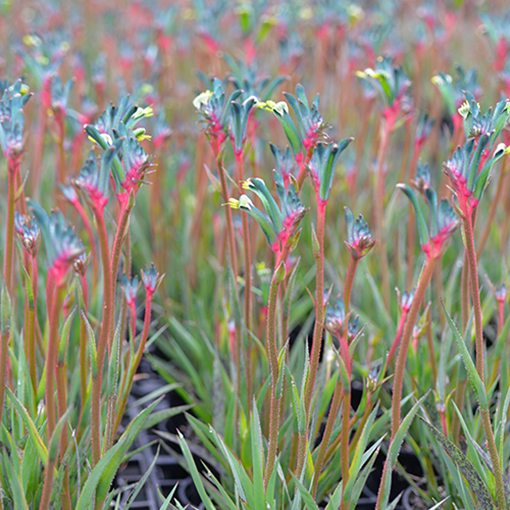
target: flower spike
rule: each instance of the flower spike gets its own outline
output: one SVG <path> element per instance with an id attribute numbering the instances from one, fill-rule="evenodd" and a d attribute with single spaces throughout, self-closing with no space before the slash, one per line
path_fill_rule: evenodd
<path id="1" fill-rule="evenodd" d="M 499 302 L 506 302 L 507 296 L 507 288 L 505 283 L 503 283 L 494 288 L 495 299 Z"/>

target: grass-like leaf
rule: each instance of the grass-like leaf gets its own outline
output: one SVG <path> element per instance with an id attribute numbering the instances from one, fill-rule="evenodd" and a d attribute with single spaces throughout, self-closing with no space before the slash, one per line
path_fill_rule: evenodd
<path id="1" fill-rule="evenodd" d="M 441 301 L 442 306 L 447 318 L 449 324 L 453 332 L 466 369 L 470 381 L 475 391 L 479 405 L 483 410 L 488 411 L 488 404 L 486 392 L 484 385 L 476 369 L 475 365 L 460 333 L 454 323 L 451 317 L 444 306 L 444 303 Z"/>
<path id="2" fill-rule="evenodd" d="M 398 430 L 393 440 L 390 445 L 387 455 L 389 459 L 388 469 L 385 477 L 381 482 L 382 486 L 380 489 L 382 496 L 382 508 L 386 508 L 390 496 L 391 480 L 391 474 L 393 467 L 397 461 L 398 455 L 407 432 L 417 412 L 428 394 L 424 394 L 414 405 L 402 421 Z"/>
<path id="3" fill-rule="evenodd" d="M 482 510 L 495 510 L 495 506 L 494 501 L 487 487 L 473 465 L 455 444 L 454 444 L 438 430 L 432 425 L 425 420 L 422 420 L 442 447 L 457 465 L 465 478 L 469 487 L 475 494 L 478 499 L 479 508 Z"/>

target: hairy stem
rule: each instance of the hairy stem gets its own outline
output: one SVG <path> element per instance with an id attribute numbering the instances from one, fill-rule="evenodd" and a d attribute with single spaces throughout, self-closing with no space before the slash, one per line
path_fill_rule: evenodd
<path id="1" fill-rule="evenodd" d="M 56 282 L 55 287 L 48 286 L 49 294 L 47 297 L 48 307 L 49 329 L 49 333 L 47 353 L 46 384 L 46 394 L 45 394 L 47 410 L 48 437 L 51 437 L 56 424 L 55 384 L 56 373 L 57 369 L 57 357 L 59 345 L 59 319 L 62 306 L 63 297 L 62 292 L 63 288 L 61 284 Z M 53 280 L 53 275 L 48 276 Z"/>
<path id="2" fill-rule="evenodd" d="M 232 215 L 232 211 L 230 207 L 225 207 L 226 220 L 227 224 L 227 238 L 230 262 L 236 279 L 238 275 L 238 269 L 236 247 L 235 238 Z M 222 195 L 222 199 L 226 205 L 229 199 L 229 194 L 225 168 L 223 166 L 222 156 L 219 152 L 216 156 L 216 160 L 218 172 L 220 179 Z"/>
<path id="3" fill-rule="evenodd" d="M 414 209 L 410 203 L 409 206 L 409 218 L 408 227 L 407 250 L 407 286 L 409 290 L 412 286 L 413 278 L 413 273 L 415 254 L 415 222 Z M 419 147 L 417 143 L 415 146 L 410 170 L 409 181 L 412 183 L 415 177 L 416 167 L 419 154 Z"/>
<path id="4" fill-rule="evenodd" d="M 496 445 L 490 418 L 489 411 L 480 409 L 480 414 L 481 412 L 483 426 L 487 441 L 487 446 L 489 450 L 493 466 L 494 475 L 496 484 L 496 490 L 498 506 L 498 509 L 506 509 L 505 494 L 505 490 L 502 469 Z"/>
<path id="5" fill-rule="evenodd" d="M 313 154 L 313 149 L 314 151 L 313 145 L 307 152 L 306 156 L 304 160 L 299 166 L 298 177 L 297 179 L 298 189 L 302 189 L 301 188 L 306 178 L 307 174 L 307 168 Z"/>
<path id="6" fill-rule="evenodd" d="M 279 279 L 276 273 L 278 269 L 277 267 L 272 278 L 269 292 L 269 296 L 267 320 L 267 334 L 266 345 L 270 367 L 271 377 L 271 389 L 268 454 L 266 468 L 264 479 L 264 488 L 266 489 L 275 466 L 277 455 L 278 432 L 280 419 L 280 407 L 277 392 L 277 388 L 279 377 L 278 354 L 276 331 L 277 326 L 276 311 L 277 300 L 279 284 Z"/>
<path id="7" fill-rule="evenodd" d="M 94 466 L 98 463 L 101 457 L 101 393 L 103 378 L 103 371 L 106 349 L 109 342 L 111 318 L 113 311 L 112 278 L 111 272 L 109 251 L 108 236 L 104 219 L 103 212 L 96 209 L 94 211 L 98 228 L 101 255 L 103 267 L 103 282 L 104 286 L 103 295 L 103 313 L 100 337 L 97 350 L 97 367 L 96 377 L 93 377 L 92 386 L 91 434 L 92 438 L 93 462 Z"/>
<path id="8" fill-rule="evenodd" d="M 0 425 L 2 421 L 5 395 L 5 389 L 7 385 L 7 364 L 8 354 L 10 335 L 10 327 L 4 331 L 1 332 L 0 339 Z"/>
<path id="9" fill-rule="evenodd" d="M 482 381 L 485 382 L 484 363 L 484 353 L 483 332 L 482 313 L 479 287 L 477 263 L 476 252 L 474 242 L 473 224 L 472 217 L 467 210 L 464 210 L 463 227 L 467 260 L 469 268 L 469 279 L 471 287 L 471 297 L 473 302 L 475 330 L 476 354 L 476 365 L 477 371 Z"/>
<path id="10" fill-rule="evenodd" d="M 317 220 L 317 246 L 314 250 L 314 254 L 316 261 L 316 285 L 315 302 L 316 314 L 312 346 L 310 357 L 309 372 L 306 384 L 304 401 L 306 433 L 300 435 L 298 447 L 297 476 L 299 477 L 305 461 L 306 443 L 308 435 L 307 431 L 309 422 L 311 403 L 315 386 L 321 349 L 324 317 L 324 240 L 326 209 L 326 203 L 318 199 Z"/>
<path id="11" fill-rule="evenodd" d="M 435 263 L 438 258 L 431 256 L 427 261 L 419 282 L 408 316 L 404 329 L 397 359 L 394 377 L 394 383 L 392 399 L 392 419 L 391 438 L 392 442 L 395 437 L 400 425 L 402 390 L 405 367 L 410 343 L 413 335 L 413 331 L 424 296 L 433 274 Z M 384 466 L 376 506 L 376 510 L 381 510 L 382 500 L 383 495 L 382 488 L 388 469 L 393 469 L 389 464 L 389 456 L 387 456 Z"/>
<path id="12" fill-rule="evenodd" d="M 52 284 L 47 286 L 48 293 L 47 297 L 49 324 L 49 333 L 47 359 L 46 380 L 46 405 L 48 436 L 48 441 L 51 438 L 56 424 L 55 385 L 55 380 L 57 368 L 57 354 L 59 343 L 59 319 L 62 306 L 63 296 L 63 286 L 57 282 L 53 288 Z M 48 461 L 45 472 L 45 478 L 40 505 L 41 510 L 47 510 L 49 506 L 53 483 L 54 470 L 56 462 L 56 458 L 52 461 Z M 54 279 L 51 274 L 49 278 Z"/>
<path id="13" fill-rule="evenodd" d="M 471 295 L 473 303 L 475 328 L 476 358 L 476 366 L 478 374 L 483 383 L 485 380 L 483 328 L 483 321 L 479 287 L 477 263 L 476 251 L 474 243 L 473 226 L 473 219 L 466 207 L 463 212 L 463 226 L 466 251 L 469 267 L 469 271 L 471 287 Z M 501 510 L 505 508 L 505 497 L 502 470 L 497 449 L 494 438 L 492 427 L 488 410 L 481 409 L 482 422 L 493 467 L 496 487 L 498 506 Z"/>
<path id="14" fill-rule="evenodd" d="M 95 237 L 92 228 L 89 216 L 79 201 L 76 200 L 71 203 L 75 208 L 82 219 L 83 223 L 88 235 L 89 239 L 92 258 L 93 277 L 92 280 L 94 286 L 97 280 L 98 270 L 98 260 L 97 245 Z"/>
<path id="15" fill-rule="evenodd" d="M 245 278 L 244 301 L 244 313 L 245 325 L 247 332 L 250 332 L 252 328 L 252 292 L 251 288 L 252 282 L 252 258 L 250 238 L 249 219 L 248 214 L 243 214 L 242 217 L 244 260 Z M 251 410 L 252 400 L 253 377 L 252 370 L 252 342 L 250 334 L 247 333 L 246 360 L 245 358 L 246 372 L 247 402 L 249 411 Z M 236 155 L 236 160 L 240 185 L 244 180 L 244 153 L 242 150 L 241 153 Z"/>
<path id="16" fill-rule="evenodd" d="M 342 389 L 341 382 L 337 381 L 327 421 L 314 468 L 313 482 L 312 487 L 312 495 L 316 498 L 320 474 L 321 473 L 334 425 L 339 412 L 342 395 Z"/>
<path id="17" fill-rule="evenodd" d="M 387 357 L 387 367 L 393 358 L 398 347 L 402 336 L 408 313 L 407 311 L 404 311 L 401 316 L 395 337 Z"/>
<path id="18" fill-rule="evenodd" d="M 480 243 L 479 241 L 477 252 L 478 259 L 482 254 L 490 233 L 494 218 L 505 187 L 504 182 L 507 176 L 508 158 L 504 158 L 503 163 L 503 167 L 500 172 L 495 195 L 492 200 L 485 224 L 481 232 Z"/>
<path id="19" fill-rule="evenodd" d="M 12 302 L 14 302 L 13 287 L 14 282 L 13 267 L 14 245 L 14 227 L 15 205 L 16 186 L 15 185 L 19 164 L 11 158 L 9 158 L 8 167 L 8 187 L 7 210 L 7 217 L 6 234 L 4 268 L 4 281 L 6 285 Z"/>
<path id="20" fill-rule="evenodd" d="M 378 240 L 378 247 L 380 256 L 381 268 L 382 295 L 386 308 L 389 309 L 390 298 L 389 270 L 386 249 L 386 243 L 383 235 L 384 221 L 384 204 L 385 182 L 384 163 L 389 143 L 389 137 L 392 127 L 391 125 L 384 123 L 381 128 L 381 139 L 378 151 L 376 174 L 376 180 L 374 188 L 374 207 L 376 231 L 376 236 Z"/>
<path id="21" fill-rule="evenodd" d="M 121 388 L 119 393 L 121 397 L 120 402 L 117 408 L 113 427 L 111 430 L 112 436 L 115 434 L 119 426 L 123 416 L 133 379 L 142 357 L 148 337 L 151 321 L 152 294 L 147 293 L 145 305 L 145 309 L 144 324 L 140 341 L 134 360 L 130 363 L 130 367 L 126 378 Z"/>
<path id="22" fill-rule="evenodd" d="M 351 256 L 348 270 L 345 282 L 344 291 L 344 300 L 345 310 L 346 316 L 349 312 L 350 300 L 353 282 L 359 260 L 359 259 Z"/>
<path id="23" fill-rule="evenodd" d="M 111 259 L 112 292 L 112 298 L 114 301 L 116 293 L 117 275 L 119 267 L 121 250 L 123 242 L 126 236 L 125 233 L 128 227 L 130 214 L 134 206 L 134 195 L 131 194 L 126 204 L 122 206 L 119 220 L 116 234 L 113 245 Z M 110 323 L 110 331 L 114 331 L 114 312 L 112 311 Z M 112 347 L 113 335 L 110 336 L 108 343 L 108 347 L 110 352 Z"/>
<path id="24" fill-rule="evenodd" d="M 414 327 L 418 317 L 419 311 L 425 296 L 426 290 L 430 282 L 437 258 L 432 256 L 426 260 L 427 261 L 419 282 L 404 328 L 396 363 L 392 401 L 392 428 L 391 439 L 393 440 L 400 426 L 400 418 L 403 380 L 406 362 L 410 343 L 412 339 Z"/>
<path id="25" fill-rule="evenodd" d="M 316 315 L 314 329 L 312 348 L 310 356 L 310 375 L 307 383 L 305 397 L 305 413 L 308 418 L 316 379 L 321 349 L 324 318 L 324 238 L 326 210 L 326 204 L 319 200 L 317 215 L 317 234 L 318 248 L 315 254 L 317 270 L 316 275 L 316 291 L 315 295 L 316 303 Z"/>

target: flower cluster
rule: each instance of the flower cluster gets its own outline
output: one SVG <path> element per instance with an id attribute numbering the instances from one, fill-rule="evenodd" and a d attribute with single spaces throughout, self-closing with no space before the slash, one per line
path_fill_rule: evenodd
<path id="1" fill-rule="evenodd" d="M 429 136 L 435 123 L 435 119 L 430 119 L 428 113 L 424 113 L 419 116 L 418 121 L 415 137 L 415 144 L 418 150 L 421 148 Z"/>
<path id="2" fill-rule="evenodd" d="M 29 75 L 35 79 L 37 88 L 41 90 L 41 102 L 44 110 L 50 109 L 52 100 L 51 83 L 52 79 L 56 76 L 70 47 L 69 43 L 63 33 L 56 32 L 39 35 L 33 34 L 27 34 L 23 39 L 24 44 L 28 49 L 28 51 L 19 51 L 24 62 L 24 66 Z"/>
<path id="3" fill-rule="evenodd" d="M 427 163 L 425 163 L 420 159 L 417 164 L 416 170 L 416 174 L 415 178 L 412 183 L 420 192 L 424 193 L 429 188 L 431 184 L 429 167 Z"/>
<path id="4" fill-rule="evenodd" d="M 484 24 L 484 28 L 494 49 L 494 60 L 493 65 L 495 71 L 501 71 L 507 59 L 510 52 L 510 12 L 508 12 L 504 15 L 492 16 L 486 13 L 481 13 L 481 18 Z"/>
<path id="5" fill-rule="evenodd" d="M 244 210 L 254 217 L 261 227 L 272 250 L 276 253 L 278 258 L 284 257 L 295 248 L 299 235 L 297 228 L 307 210 L 302 204 L 294 187 L 290 186 L 286 191 L 282 191 L 280 196 L 281 208 L 277 204 L 262 179 L 257 178 L 248 180 L 243 183 L 244 189 L 249 190 L 256 194 L 262 202 L 268 215 L 261 212 L 246 195 L 242 195 L 239 200 L 230 199 L 229 204 L 232 208 Z"/>
<path id="6" fill-rule="evenodd" d="M 399 297 L 399 302 L 401 310 L 403 314 L 407 314 L 409 311 L 412 305 L 416 291 L 416 287 L 415 286 L 408 294 L 405 290 L 401 295 L 397 288 L 397 292 Z"/>
<path id="7" fill-rule="evenodd" d="M 317 201 L 319 205 L 324 207 L 328 202 L 333 180 L 334 171 L 340 154 L 344 151 L 354 138 L 347 138 L 342 140 L 337 144 L 335 143 L 327 145 L 321 143 L 317 144 L 316 148 L 310 161 L 308 168 L 317 197 Z"/>
<path id="8" fill-rule="evenodd" d="M 110 173 L 110 169 L 114 158 L 122 140 L 118 140 L 116 144 L 107 148 L 103 155 L 100 168 L 98 168 L 97 160 L 93 151 L 91 151 L 80 173 L 74 181 L 77 186 L 85 192 L 91 201 L 92 207 L 98 212 L 102 212 L 108 201 Z"/>
<path id="9" fill-rule="evenodd" d="M 466 215 L 470 215 L 479 202 L 486 186 L 490 172 L 494 164 L 505 154 L 506 150 L 504 145 L 498 146 L 492 157 L 482 165 L 483 159 L 487 159 L 484 153 L 488 150 L 490 134 L 485 133 L 476 141 L 473 137 L 467 141 L 462 148 L 458 147 L 451 158 L 443 164 L 443 171 L 450 179 L 454 191 L 458 199 L 461 211 Z"/>
<path id="10" fill-rule="evenodd" d="M 40 229 L 34 217 L 25 216 L 15 212 L 15 229 L 26 251 L 33 256 L 36 256 L 39 247 L 40 235 Z"/>
<path id="11" fill-rule="evenodd" d="M 373 240 L 372 235 L 368 226 L 361 213 L 355 221 L 351 211 L 348 207 L 344 207 L 345 217 L 347 225 L 347 239 L 346 244 L 353 258 L 358 260 L 365 256 L 376 244 L 376 240 Z"/>
<path id="12" fill-rule="evenodd" d="M 235 90 L 232 94 L 227 102 L 223 82 L 215 77 L 212 82 L 212 90 L 207 90 L 198 95 L 193 101 L 193 105 L 200 116 L 200 121 L 203 125 L 206 134 L 218 154 L 222 145 L 226 138 L 225 130 L 232 102 L 236 100 L 241 94 L 241 90 Z"/>
<path id="13" fill-rule="evenodd" d="M 484 135 L 489 135 L 488 145 L 486 150 L 490 150 L 506 124 L 510 113 L 508 101 L 500 101 L 495 107 L 493 112 L 492 107 L 488 108 L 485 114 L 482 114 L 480 107 L 475 98 L 471 93 L 465 92 L 466 101 L 459 107 L 459 114 L 464 118 L 464 129 L 466 137 L 478 140 Z"/>
<path id="14" fill-rule="evenodd" d="M 284 93 L 296 116 L 297 126 L 289 115 L 289 111 L 287 103 L 283 101 L 278 103 L 269 100 L 264 102 L 258 102 L 256 106 L 270 111 L 276 115 L 282 126 L 295 158 L 298 163 L 302 163 L 304 159 L 303 149 L 307 152 L 314 149 L 320 139 L 326 136 L 324 131 L 328 126 L 319 112 L 320 97 L 318 93 L 310 105 L 308 102 L 305 91 L 302 85 L 298 84 L 296 88 L 296 97 L 289 93 Z"/>
<path id="15" fill-rule="evenodd" d="M 55 280 L 57 287 L 63 283 L 69 268 L 74 264 L 75 259 L 85 251 L 84 245 L 76 236 L 72 227 L 66 226 L 64 218 L 61 212 L 52 211 L 50 215 L 40 206 L 33 201 L 29 201 L 38 225 L 39 225 L 42 237 L 46 250 L 49 267 L 49 273 Z"/>
<path id="16" fill-rule="evenodd" d="M 164 275 L 160 276 L 153 262 L 150 267 L 145 266 L 145 270 L 141 271 L 143 281 L 146 292 L 149 297 L 152 297 L 156 291 Z"/>
<path id="17" fill-rule="evenodd" d="M 295 113 L 301 138 L 302 144 L 307 151 L 311 148 L 315 147 L 319 139 L 325 136 L 324 131 L 328 126 L 319 112 L 320 98 L 319 94 L 316 95 L 311 104 L 308 103 L 304 87 L 299 83 L 296 87 L 296 97 L 289 93 L 283 93 Z"/>
<path id="18" fill-rule="evenodd" d="M 121 141 L 122 163 L 124 169 L 125 179 L 121 182 L 117 192 L 117 196 L 121 204 L 127 202 L 130 193 L 132 192 L 136 195 L 150 166 L 150 159 L 148 155 L 142 147 L 132 130 L 128 129 L 122 122 L 119 127 L 119 133 L 122 138 L 117 139 Z"/>
<path id="19" fill-rule="evenodd" d="M 274 143 L 270 143 L 270 147 L 275 161 L 274 175 L 277 186 L 277 190 L 282 200 L 282 193 L 284 194 L 287 190 L 290 184 L 292 178 L 294 178 L 293 173 L 296 168 L 296 164 L 289 147 L 287 147 L 285 151 L 281 151 Z"/>
<path id="20" fill-rule="evenodd" d="M 427 226 L 423 212 L 416 196 L 414 192 L 410 186 L 403 184 L 398 184 L 397 187 L 403 191 L 412 203 L 415 213 L 421 247 L 427 256 L 427 258 L 435 258 L 439 257 L 443 249 L 454 232 L 460 225 L 460 220 L 446 199 L 441 200 L 439 206 L 436 192 L 432 187 L 428 187 L 424 193 L 428 205 L 430 216 L 430 228 Z"/>
<path id="21" fill-rule="evenodd" d="M 494 289 L 495 298 L 499 303 L 503 303 L 506 301 L 507 297 L 507 289 L 506 284 L 502 283 Z"/>
<path id="22" fill-rule="evenodd" d="M 410 84 L 410 82 L 401 67 L 393 66 L 391 58 L 379 58 L 375 69 L 368 68 L 363 71 L 359 71 L 355 74 L 360 78 L 369 82 L 380 94 L 383 98 L 386 105 L 383 111 L 383 118 L 385 118 L 387 125 L 393 128 L 405 103 L 405 94 Z"/>
<path id="23" fill-rule="evenodd" d="M 19 162 L 23 149 L 24 116 L 23 109 L 28 102 L 32 94 L 28 93 L 27 87 L 23 84 L 21 80 L 17 80 L 12 86 L 5 82 L 0 82 L 0 86 L 2 94 L 0 102 L 0 145 L 5 157 L 9 162 L 11 169 Z"/>
<path id="24" fill-rule="evenodd" d="M 232 101 L 230 109 L 230 132 L 234 148 L 234 152 L 237 158 L 242 154 L 243 148 L 246 140 L 248 123 L 250 117 L 250 113 L 257 100 L 254 96 L 248 98 L 241 103 L 237 101 Z"/>
<path id="25" fill-rule="evenodd" d="M 473 67 L 466 71 L 462 66 L 457 66 L 456 69 L 457 76 L 455 78 L 445 73 L 441 72 L 434 76 L 431 80 L 433 84 L 437 86 L 442 97 L 446 104 L 449 113 L 453 120 L 454 124 L 458 123 L 461 120 L 457 114 L 457 110 L 464 101 L 465 91 L 469 91 L 474 97 L 478 97 L 481 92 L 477 75 L 477 69 Z"/>
<path id="26" fill-rule="evenodd" d="M 255 63 L 249 66 L 242 60 L 237 60 L 227 52 L 224 57 L 232 72 L 230 78 L 236 89 L 243 91 L 242 97 L 246 99 L 253 95 L 259 101 L 267 101 L 272 95 L 278 86 L 288 78 L 284 76 L 278 76 L 272 80 L 266 77 L 260 78 L 260 74 Z"/>
<path id="27" fill-rule="evenodd" d="M 153 112 L 151 107 L 142 108 L 130 103 L 128 95 L 121 100 L 118 108 L 111 103 L 99 118 L 95 125 L 86 125 L 85 130 L 91 139 L 95 142 L 104 150 L 103 159 L 107 158 L 108 163 L 111 167 L 113 176 L 116 186 L 116 193 L 120 203 L 125 206 L 132 191 L 135 196 L 150 165 L 150 159 L 140 143 L 141 140 L 150 138 L 142 127 L 136 127 L 137 123 L 144 118 L 151 117 Z M 159 144 L 170 135 L 169 128 L 161 125 L 161 131 L 158 136 Z M 114 147 L 114 155 L 107 153 Z M 120 153 L 123 161 L 118 157 Z"/>
<path id="28" fill-rule="evenodd" d="M 324 325 L 327 330 L 331 332 L 334 336 L 339 337 L 345 333 L 344 328 L 346 317 L 345 305 L 343 299 L 338 295 L 335 305 L 331 306 L 329 302 L 326 308 L 325 323 Z M 349 343 L 355 338 L 359 330 L 359 316 L 349 317 L 347 328 L 347 338 Z"/>
<path id="29" fill-rule="evenodd" d="M 73 80 L 69 80 L 65 85 L 63 85 L 59 76 L 57 76 L 52 78 L 51 85 L 51 104 L 52 110 L 59 120 L 60 122 L 67 114 L 67 108 L 70 91 L 73 85 Z"/>
<path id="30" fill-rule="evenodd" d="M 121 279 L 121 283 L 125 296 L 126 302 L 130 308 L 134 309 L 137 294 L 140 284 L 140 282 L 137 276 L 135 276 L 130 280 L 126 274 L 124 274 Z"/>

